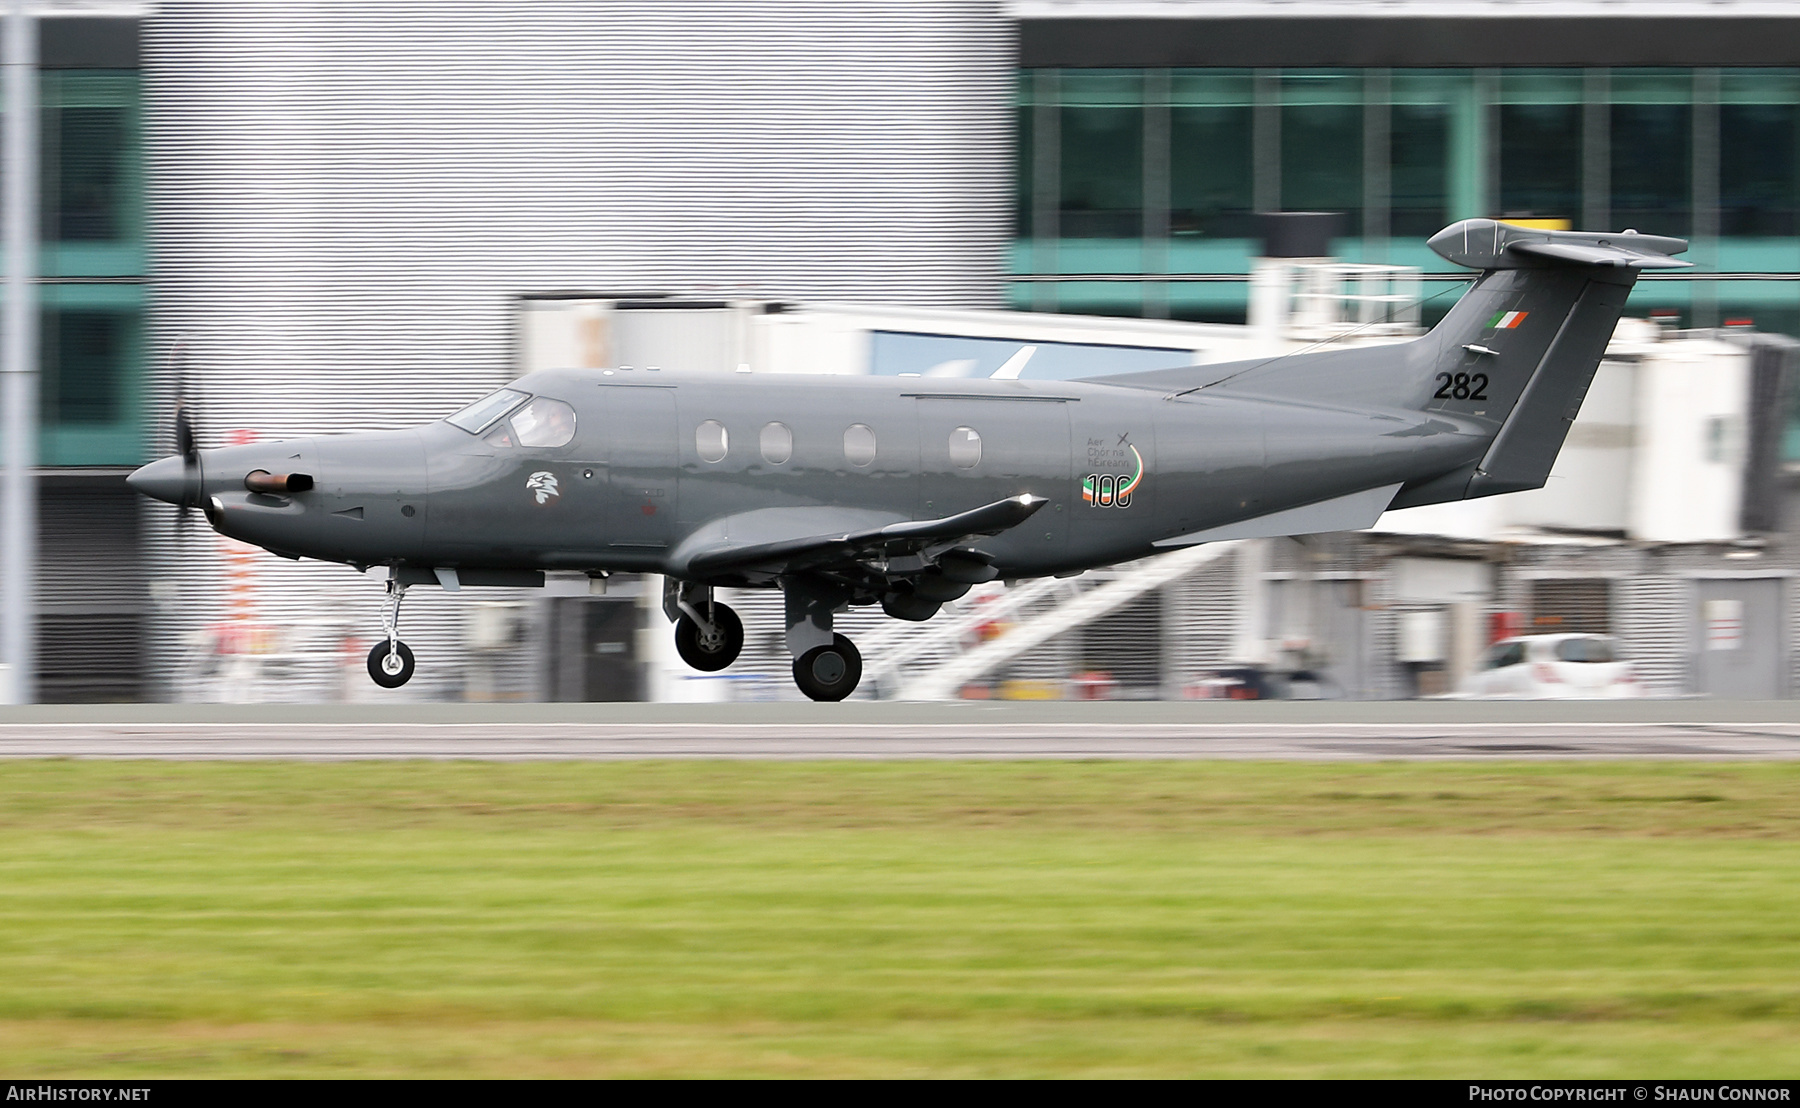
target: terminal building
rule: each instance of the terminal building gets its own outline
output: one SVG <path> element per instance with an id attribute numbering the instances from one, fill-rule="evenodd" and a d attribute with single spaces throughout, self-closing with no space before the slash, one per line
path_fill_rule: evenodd
<path id="1" fill-rule="evenodd" d="M 560 358 L 718 358 L 719 370 L 864 372 L 958 361 L 976 373 L 1004 346 L 1040 345 L 1040 370 L 1293 344 L 1412 283 L 1428 326 L 1458 288 L 1422 239 L 1454 219 L 1482 215 L 1690 236 L 1694 272 L 1641 282 L 1627 310 L 1647 327 L 1618 341 L 1611 414 L 1571 450 L 1613 475 L 1593 493 L 1347 537 L 1218 549 L 1193 564 L 1023 587 L 1000 618 L 889 645 L 936 693 L 1186 695 L 1231 662 L 1329 669 L 1332 695 L 1391 696 L 1433 691 L 1469 664 L 1501 612 L 1535 625 L 1619 633 L 1658 692 L 1789 695 L 1796 619 L 1785 465 L 1800 460 L 1783 335 L 1800 331 L 1800 12 L 1779 3 L 1414 2 L 801 2 L 721 16 L 710 6 L 241 4 L 68 2 L 42 4 L 43 189 L 40 700 L 370 697 L 359 656 L 378 629 L 379 584 L 339 567 L 284 562 L 228 543 L 123 489 L 127 469 L 171 448 L 168 408 L 175 377 L 189 381 L 206 443 L 397 426 L 437 417 L 528 367 L 543 349 L 531 320 L 549 304 L 569 313 Z M 416 596 L 407 624 L 422 664 L 407 697 L 761 696 L 755 676 L 677 694 L 660 655 L 668 632 L 616 581 L 609 595 Z M 1257 278 L 1350 280 L 1313 263 L 1267 266 L 1259 212 L 1334 212 L 1329 254 L 1381 289 L 1320 288 L 1337 316 L 1258 309 Z M 1733 498 L 1693 484 L 1645 485 L 1656 418 L 1676 364 L 1727 366 L 1685 450 L 1740 481 Z M 1735 603 L 1771 622 L 1753 635 L 1773 677 L 1728 689 L 1698 643 Z M 1658 499 L 1703 500 L 1732 523 L 1665 527 Z M 742 345 L 782 326 L 816 344 Z M 869 683 L 884 695 L 905 690 L 906 672 Z"/>

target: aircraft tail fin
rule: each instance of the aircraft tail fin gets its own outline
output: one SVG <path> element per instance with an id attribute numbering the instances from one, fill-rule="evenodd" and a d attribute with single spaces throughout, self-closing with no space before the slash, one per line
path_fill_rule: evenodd
<path id="1" fill-rule="evenodd" d="M 1547 231 L 1486 219 L 1469 219 L 1443 229 L 1428 242 L 1446 260 L 1481 271 L 1471 286 L 1430 333 L 1408 343 L 1305 352 L 1249 361 L 1092 378 L 1100 383 L 1164 390 L 1172 397 L 1198 393 L 1339 406 L 1441 414 L 1467 429 L 1482 455 L 1404 486 L 1391 506 L 1404 507 L 1542 487 L 1591 383 L 1633 285 L 1641 271 L 1690 265 L 1671 256 L 1687 249 L 1685 240 L 1633 233 Z"/>
<path id="2" fill-rule="evenodd" d="M 1470 468 L 1402 491 L 1395 507 L 1537 488 L 1544 484 L 1589 387 L 1639 272 L 1690 265 L 1671 256 L 1688 248 L 1684 240 L 1651 235 L 1547 231 L 1483 219 L 1464 220 L 1434 235 L 1428 244 L 1447 260 L 1483 271 L 1475 285 L 1417 347 L 1428 371 L 1410 405 L 1498 424 L 1484 456 Z"/>

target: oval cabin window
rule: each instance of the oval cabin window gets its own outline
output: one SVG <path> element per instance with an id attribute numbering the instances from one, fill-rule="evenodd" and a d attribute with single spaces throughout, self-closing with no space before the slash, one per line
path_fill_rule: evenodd
<path id="1" fill-rule="evenodd" d="M 963 469 L 973 468 L 980 463 L 982 451 L 980 435 L 973 429 L 965 426 L 957 428 L 951 432 L 949 439 L 949 457 L 955 467 Z"/>
<path id="2" fill-rule="evenodd" d="M 713 463 L 723 460 L 728 450 L 728 434 L 724 425 L 717 420 L 707 420 L 698 425 L 696 432 L 696 445 L 697 453 L 704 462 Z"/>
<path id="3" fill-rule="evenodd" d="M 792 455 L 793 439 L 792 432 L 785 424 L 778 422 L 770 422 L 763 427 L 760 436 L 760 448 L 762 456 L 769 464 L 778 465 L 787 462 Z"/>
<path id="4" fill-rule="evenodd" d="M 870 465 L 875 458 L 877 448 L 875 432 L 866 425 L 858 423 L 850 426 L 846 431 L 844 437 L 845 458 L 851 466 L 864 467 Z"/>

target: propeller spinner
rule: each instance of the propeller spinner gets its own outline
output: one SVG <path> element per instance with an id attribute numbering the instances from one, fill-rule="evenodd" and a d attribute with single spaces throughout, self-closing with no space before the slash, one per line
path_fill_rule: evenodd
<path id="1" fill-rule="evenodd" d="M 177 454 L 142 467 L 127 478 L 129 486 L 148 496 L 176 505 L 178 509 L 178 527 L 185 529 L 190 509 L 198 505 L 202 490 L 202 464 L 198 447 L 194 407 L 189 396 L 187 350 L 186 340 L 178 340 L 170 352 L 171 375 L 174 381 L 173 422 Z"/>

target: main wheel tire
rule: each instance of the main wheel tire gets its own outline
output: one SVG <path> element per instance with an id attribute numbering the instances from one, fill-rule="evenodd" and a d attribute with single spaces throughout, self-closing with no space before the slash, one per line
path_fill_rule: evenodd
<path id="1" fill-rule="evenodd" d="M 677 620 L 674 633 L 677 652 L 684 662 L 694 669 L 703 672 L 716 672 L 727 668 L 738 658 L 744 643 L 744 630 L 740 619 L 733 609 L 723 604 L 713 604 L 711 613 L 716 634 L 710 639 L 703 635 L 698 624 L 685 614 Z"/>
<path id="2" fill-rule="evenodd" d="M 812 648 L 800 656 L 793 664 L 794 680 L 801 691 L 814 701 L 839 702 L 855 691 L 862 674 L 862 660 L 859 651 L 847 637 L 835 634 L 831 645 Z"/>
<path id="3" fill-rule="evenodd" d="M 390 689 L 397 688 L 407 683 L 413 674 L 415 666 L 414 655 L 406 644 L 398 643 L 394 655 L 390 656 L 389 641 L 384 639 L 376 643 L 368 655 L 367 666 L 370 676 L 377 685 Z"/>

